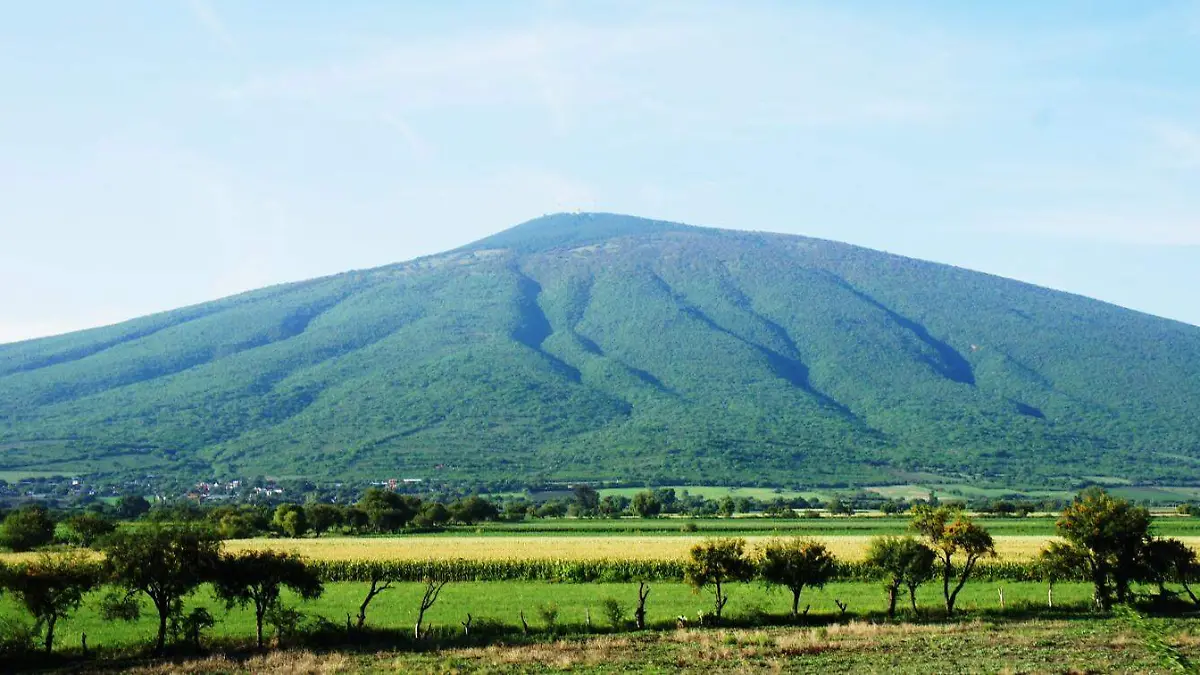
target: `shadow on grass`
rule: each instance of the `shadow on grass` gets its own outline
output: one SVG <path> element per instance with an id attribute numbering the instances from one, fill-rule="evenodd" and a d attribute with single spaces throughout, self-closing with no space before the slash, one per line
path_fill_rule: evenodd
<path id="1" fill-rule="evenodd" d="M 270 646 L 259 650 L 250 639 L 219 638 L 205 639 L 198 650 L 192 643 L 177 642 L 169 647 L 166 656 L 152 656 L 149 646 L 94 649 L 85 654 L 80 648 L 68 648 L 48 656 L 38 650 L 19 654 L 0 652 L 0 672 L 121 672 L 138 667 L 181 665 L 196 659 L 216 656 L 243 666 L 252 659 L 279 649 L 300 649 L 321 654 L 434 653 L 445 650 L 493 646 L 515 647 L 561 641 L 583 641 L 603 635 L 638 635 L 650 637 L 675 631 L 682 626 L 676 621 L 656 621 L 640 632 L 630 627 L 589 626 L 579 623 L 563 623 L 550 630 L 530 630 L 493 620 L 475 619 L 467 635 L 462 628 L 445 625 L 431 626 L 423 639 L 414 639 L 411 629 L 346 627 L 320 620 L 283 639 L 276 638 Z M 686 628 L 713 629 L 752 629 L 775 628 L 818 629 L 855 622 L 897 626 L 908 625 L 952 626 L 981 621 L 996 625 L 1012 625 L 1036 621 L 1082 622 L 1113 619 L 1113 613 L 1096 611 L 1090 604 L 1066 604 L 1052 609 L 1035 603 L 1017 603 L 1007 608 L 961 610 L 948 617 L 943 610 L 903 611 L 891 620 L 882 612 L 851 612 L 794 617 L 753 611 L 722 618 L 721 622 L 688 622 Z M 1134 605 L 1140 612 L 1159 618 L 1199 618 L 1200 609 L 1190 603 L 1145 599 Z"/>

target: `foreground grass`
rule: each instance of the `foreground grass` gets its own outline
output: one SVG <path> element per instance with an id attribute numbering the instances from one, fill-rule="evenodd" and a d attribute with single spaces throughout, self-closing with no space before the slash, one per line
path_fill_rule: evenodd
<path id="1" fill-rule="evenodd" d="M 958 623 L 904 625 L 855 621 L 820 628 L 792 628 L 683 630 L 538 640 L 481 647 L 451 648 L 421 652 L 343 652 L 279 651 L 239 658 L 220 655 L 169 663 L 127 664 L 128 672 L 150 675 L 173 673 L 232 673 L 487 672 L 491 673 L 560 672 L 694 672 L 717 673 L 770 672 L 943 673 L 1156 673 L 1173 670 L 1147 647 L 1143 637 L 1115 619 L 1023 621 L 1019 623 L 969 621 Z M 1183 654 L 1195 657 L 1200 639 L 1193 628 L 1177 622 L 1168 624 L 1174 635 L 1173 641 Z"/>

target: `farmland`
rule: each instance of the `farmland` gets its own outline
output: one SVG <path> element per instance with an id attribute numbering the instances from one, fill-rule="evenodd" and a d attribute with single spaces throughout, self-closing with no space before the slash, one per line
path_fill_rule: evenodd
<path id="1" fill-rule="evenodd" d="M 451 583 L 428 616 L 438 650 L 414 650 L 392 639 L 389 647 L 316 654 L 282 649 L 241 663 L 238 650 L 173 666 L 148 666 L 138 672 L 337 672 L 427 672 L 464 671 L 509 672 L 586 670 L 625 671 L 706 670 L 720 672 L 819 670 L 867 672 L 1061 672 L 1073 667 L 1090 672 L 1156 672 L 1156 656 L 1129 627 L 1114 618 L 1083 617 L 1090 590 L 1085 584 L 1061 584 L 1057 592 L 1063 613 L 1030 620 L 1028 613 L 1044 606 L 1046 586 L 1039 583 L 1005 584 L 1008 611 L 999 611 L 997 589 L 993 584 L 970 583 L 963 593 L 967 619 L 948 623 L 937 621 L 896 624 L 881 621 L 885 597 L 876 583 L 837 583 L 807 593 L 804 603 L 812 607 L 803 627 L 785 625 L 786 597 L 753 583 L 733 587 L 729 629 L 676 630 L 675 616 L 694 616 L 712 602 L 710 594 L 697 594 L 683 584 L 656 584 L 647 608 L 650 632 L 614 634 L 600 611 L 601 600 L 611 597 L 631 606 L 636 586 L 627 584 Z M 60 628 L 66 653 L 78 653 L 80 635 L 86 633 L 91 647 L 115 655 L 134 654 L 154 636 L 153 618 L 147 614 L 133 626 L 102 621 L 92 599 Z M 368 626 L 402 636 L 414 620 L 422 587 L 410 582 L 384 594 L 372 605 Z M 253 617 L 248 609 L 228 610 L 203 589 L 188 604 L 207 607 L 219 621 L 205 639 L 216 645 L 236 645 L 254 632 Z M 297 604 L 311 620 L 323 619 L 341 627 L 366 590 L 363 583 L 333 583 L 319 600 Z M 1165 622 L 1187 654 L 1199 655 L 1200 637 L 1186 621 Z M 471 612 L 475 625 L 490 632 L 489 645 L 463 639 L 460 624 Z M 920 591 L 921 610 L 933 614 L 939 601 L 938 590 L 931 587 Z M 548 625 L 539 608 L 557 608 L 555 626 Z M 0 614 L 11 615 L 14 611 L 8 599 L 0 599 Z M 530 625 L 530 636 L 522 635 L 519 618 L 523 612 Z M 847 603 L 851 616 L 842 619 L 835 600 Z"/>
<path id="2" fill-rule="evenodd" d="M 556 605 L 558 615 L 555 630 L 564 634 L 585 632 L 585 621 L 590 611 L 595 631 L 610 629 L 600 612 L 602 600 L 612 597 L 629 607 L 636 602 L 636 584 L 559 584 L 536 582 L 470 582 L 449 584 L 426 618 L 452 636 L 462 631 L 459 625 L 470 612 L 481 625 L 494 624 L 501 632 L 520 633 L 519 613 L 524 612 L 533 632 L 545 633 L 551 630 L 538 608 Z M 97 596 L 60 627 L 64 648 L 78 647 L 79 635 L 85 632 L 92 648 L 130 648 L 150 643 L 155 627 L 155 617 L 149 610 L 133 625 L 103 621 L 96 607 Z M 846 602 L 855 617 L 882 616 L 886 598 L 876 583 L 832 583 L 823 589 L 811 591 L 803 603 L 812 607 L 808 618 L 815 624 L 835 622 L 840 613 L 834 600 Z M 710 610 L 711 595 L 695 593 L 683 583 L 655 583 L 647 606 L 649 626 L 660 628 L 673 627 L 677 616 L 695 617 L 699 611 Z M 787 611 L 788 598 L 753 582 L 734 586 L 728 611 L 732 621 L 749 624 L 780 622 Z M 380 596 L 371 607 L 368 624 L 378 629 L 411 629 L 423 586 L 418 583 L 404 583 Z M 285 597 L 285 603 L 297 605 L 310 618 L 322 617 L 342 627 L 347 614 L 356 611 L 366 591 L 366 584 L 353 582 L 330 583 L 320 599 L 300 603 L 293 597 Z M 204 589 L 189 601 L 189 605 L 206 607 L 220 620 L 210 635 L 215 638 L 243 638 L 254 632 L 253 612 L 239 608 L 228 610 Z M 964 592 L 963 606 L 968 612 L 999 615 L 996 586 L 985 583 L 972 583 Z M 1011 609 L 1045 604 L 1046 586 L 1040 583 L 1006 583 L 1006 601 Z M 1061 608 L 1079 607 L 1087 603 L 1089 588 L 1084 584 L 1062 584 L 1055 592 Z M 939 603 L 941 590 L 930 586 L 920 591 L 921 606 L 933 612 Z M 8 598 L 0 599 L 3 616 L 18 614 Z"/>
<path id="3" fill-rule="evenodd" d="M 579 537 L 544 536 L 540 537 L 433 537 L 414 536 L 393 538 L 330 538 L 294 540 L 274 539 L 235 540 L 225 543 L 230 552 L 261 549 L 293 551 L 313 560 L 450 560 L 457 559 L 485 560 L 532 559 L 577 560 L 631 559 L 638 560 L 683 560 L 692 546 L 705 539 L 696 536 L 660 537 Z M 1030 561 L 1053 538 L 1042 536 L 996 536 L 996 549 L 1000 561 Z M 864 557 L 870 538 L 865 536 L 831 536 L 817 538 L 838 558 L 857 562 Z M 770 540 L 767 536 L 744 537 L 751 548 Z M 1193 547 L 1200 545 L 1200 537 L 1183 540 Z"/>

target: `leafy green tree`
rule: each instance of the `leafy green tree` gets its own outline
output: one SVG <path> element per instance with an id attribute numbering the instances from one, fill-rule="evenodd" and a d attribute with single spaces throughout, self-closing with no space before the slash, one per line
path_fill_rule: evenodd
<path id="1" fill-rule="evenodd" d="M 1094 597 L 1100 607 L 1106 610 L 1112 608 L 1115 593 L 1116 601 L 1122 603 L 1128 601 L 1131 584 L 1138 578 L 1146 549 L 1151 539 L 1151 517 L 1148 510 L 1112 496 L 1101 488 L 1090 488 L 1079 495 L 1063 512 L 1056 524 L 1056 531 L 1073 550 L 1073 554 L 1085 562 L 1087 574 L 1094 586 Z"/>
<path id="2" fill-rule="evenodd" d="M 1173 538 L 1166 539 L 1154 538 L 1149 543 L 1144 553 L 1145 579 L 1158 585 L 1160 598 L 1173 594 L 1166 590 L 1166 583 L 1180 583 L 1194 604 L 1200 604 L 1200 601 L 1192 590 L 1190 584 L 1195 580 L 1200 569 L 1197 564 L 1197 553 L 1181 541 Z"/>
<path id="3" fill-rule="evenodd" d="M 724 538 L 708 540 L 691 547 L 685 571 L 686 581 L 697 591 L 712 586 L 714 593 L 714 605 L 715 617 L 719 622 L 723 610 L 729 599 L 724 587 L 729 583 L 747 581 L 752 578 L 754 573 L 754 565 L 745 557 L 745 539 Z"/>
<path id="4" fill-rule="evenodd" d="M 253 605 L 256 623 L 256 638 L 259 649 L 263 646 L 263 630 L 264 620 L 268 613 L 279 607 L 281 590 L 286 586 L 305 600 L 318 598 L 323 593 L 323 586 L 316 572 L 294 553 L 261 550 L 245 552 L 234 556 L 222 556 L 216 570 L 214 582 L 214 590 L 217 596 L 226 602 L 227 607 Z"/>
<path id="5" fill-rule="evenodd" d="M 634 513 L 642 518 L 653 518 L 660 514 L 662 510 L 662 504 L 652 491 L 645 491 L 635 494 L 632 500 L 631 507 Z"/>
<path id="6" fill-rule="evenodd" d="M 1049 608 L 1054 607 L 1054 586 L 1058 582 L 1086 576 L 1088 571 L 1088 563 L 1087 558 L 1079 548 L 1062 542 L 1055 541 L 1050 543 L 1046 548 L 1039 553 L 1038 562 L 1039 571 L 1048 583 L 1047 600 Z"/>
<path id="7" fill-rule="evenodd" d="M 289 537 L 296 538 L 300 537 L 308 532 L 309 526 L 305 510 L 302 506 L 295 504 L 281 504 L 275 510 L 272 521 L 273 525 Z"/>
<path id="8" fill-rule="evenodd" d="M 421 527 L 439 527 L 444 525 L 452 519 L 452 515 L 447 507 L 439 502 L 430 502 L 423 505 L 420 511 L 414 519 L 413 523 Z"/>
<path id="9" fill-rule="evenodd" d="M 105 517 L 89 512 L 85 512 L 68 518 L 65 525 L 71 533 L 71 540 L 81 546 L 91 547 L 103 537 L 112 533 L 116 528 L 115 523 Z"/>
<path id="10" fill-rule="evenodd" d="M 5 546 L 16 552 L 24 552 L 53 543 L 55 532 L 55 523 L 46 508 L 40 504 L 29 504 L 9 513 L 4 519 L 2 539 Z"/>
<path id="11" fill-rule="evenodd" d="M 495 505 L 479 496 L 471 496 L 453 503 L 448 507 L 453 520 L 466 525 L 471 525 L 479 522 L 496 520 L 499 515 L 499 511 Z"/>
<path id="12" fill-rule="evenodd" d="M 366 529 L 370 524 L 371 520 L 369 514 L 357 506 L 351 506 L 345 509 L 343 520 L 344 525 L 350 529 L 353 533 L 359 533 Z"/>
<path id="13" fill-rule="evenodd" d="M 220 541 L 212 531 L 192 526 L 169 526 L 154 525 L 147 527 L 120 529 L 107 539 L 103 545 L 107 575 L 115 584 L 124 589 L 126 599 L 141 593 L 149 599 L 158 615 L 159 621 L 154 653 L 161 655 L 164 651 L 169 619 L 182 611 L 182 601 L 203 583 L 213 580 L 219 563 Z M 108 603 L 109 615 L 127 619 L 136 618 L 136 606 L 115 602 Z"/>
<path id="14" fill-rule="evenodd" d="M 149 512 L 151 508 L 151 504 L 141 495 L 125 495 L 118 500 L 117 507 L 117 511 L 118 517 L 124 520 L 134 520 Z"/>
<path id="15" fill-rule="evenodd" d="M 878 537 L 871 540 L 865 562 L 870 566 L 881 571 L 885 576 L 885 589 L 888 595 L 888 618 L 894 618 L 899 588 L 907 585 L 914 613 L 917 611 L 916 598 L 916 589 L 934 575 L 935 552 L 922 542 L 912 537 Z"/>
<path id="16" fill-rule="evenodd" d="M 827 510 L 832 515 L 842 515 L 849 516 L 854 515 L 855 511 L 851 503 L 843 499 L 838 498 L 832 501 L 829 505 Z"/>
<path id="17" fill-rule="evenodd" d="M 226 513 L 216 523 L 216 530 L 221 539 L 243 539 L 253 537 L 260 531 L 251 517 L 238 513 Z"/>
<path id="18" fill-rule="evenodd" d="M 369 488 L 356 506 L 367 514 L 372 529 L 377 532 L 394 532 L 403 528 L 413 519 L 418 512 L 421 505 L 420 500 L 413 497 L 406 497 L 390 491 L 377 488 Z"/>
<path id="19" fill-rule="evenodd" d="M 599 513 L 606 518 L 619 518 L 630 506 L 631 500 L 626 497 L 614 495 L 606 495 L 601 500 L 599 506 Z"/>
<path id="20" fill-rule="evenodd" d="M 759 576 L 767 583 L 787 587 L 793 594 L 791 612 L 793 619 L 798 616 L 801 594 L 806 587 L 821 588 L 832 579 L 837 567 L 836 559 L 823 544 L 814 541 L 795 538 L 788 540 L 774 540 L 763 546 L 759 553 L 758 568 Z"/>
<path id="21" fill-rule="evenodd" d="M 601 498 L 598 492 L 590 485 L 582 484 L 577 486 L 573 489 L 575 504 L 580 515 L 589 516 L 594 516 L 598 511 Z"/>
<path id="22" fill-rule="evenodd" d="M 310 529 L 319 536 L 332 529 L 341 525 L 343 520 L 343 512 L 341 508 L 332 504 L 318 503 L 306 505 L 305 513 Z"/>
<path id="23" fill-rule="evenodd" d="M 44 629 L 44 647 L 46 654 L 52 653 L 56 627 L 59 621 L 69 615 L 79 607 L 85 594 L 99 585 L 101 579 L 99 567 L 77 552 L 62 554 L 42 554 L 34 561 L 14 566 L 3 575 L 3 585 L 22 607 L 32 615 L 38 626 Z"/>
<path id="24" fill-rule="evenodd" d="M 921 534 L 940 560 L 944 596 L 947 615 L 953 615 L 957 597 L 968 580 L 979 560 L 984 557 L 995 555 L 994 540 L 987 530 L 976 524 L 961 509 L 945 506 L 916 505 L 912 511 L 912 529 Z M 956 577 L 954 560 L 960 553 L 964 559 Z"/>

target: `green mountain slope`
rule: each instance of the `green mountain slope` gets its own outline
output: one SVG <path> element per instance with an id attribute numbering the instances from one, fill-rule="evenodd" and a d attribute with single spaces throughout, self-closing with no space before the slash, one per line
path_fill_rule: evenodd
<path id="1" fill-rule="evenodd" d="M 834 484 L 846 481 L 896 481 L 921 472 L 1031 485 L 1090 475 L 1179 483 L 1200 480 L 1200 329 L 1083 298 L 969 271 L 801 237 L 704 229 L 606 214 L 543 217 L 455 251 L 388 267 L 280 286 L 99 329 L 0 347 L 0 469 L 76 472 L 140 471 L 185 476 L 425 477 L 432 478 L 671 479 L 703 483 Z"/>

